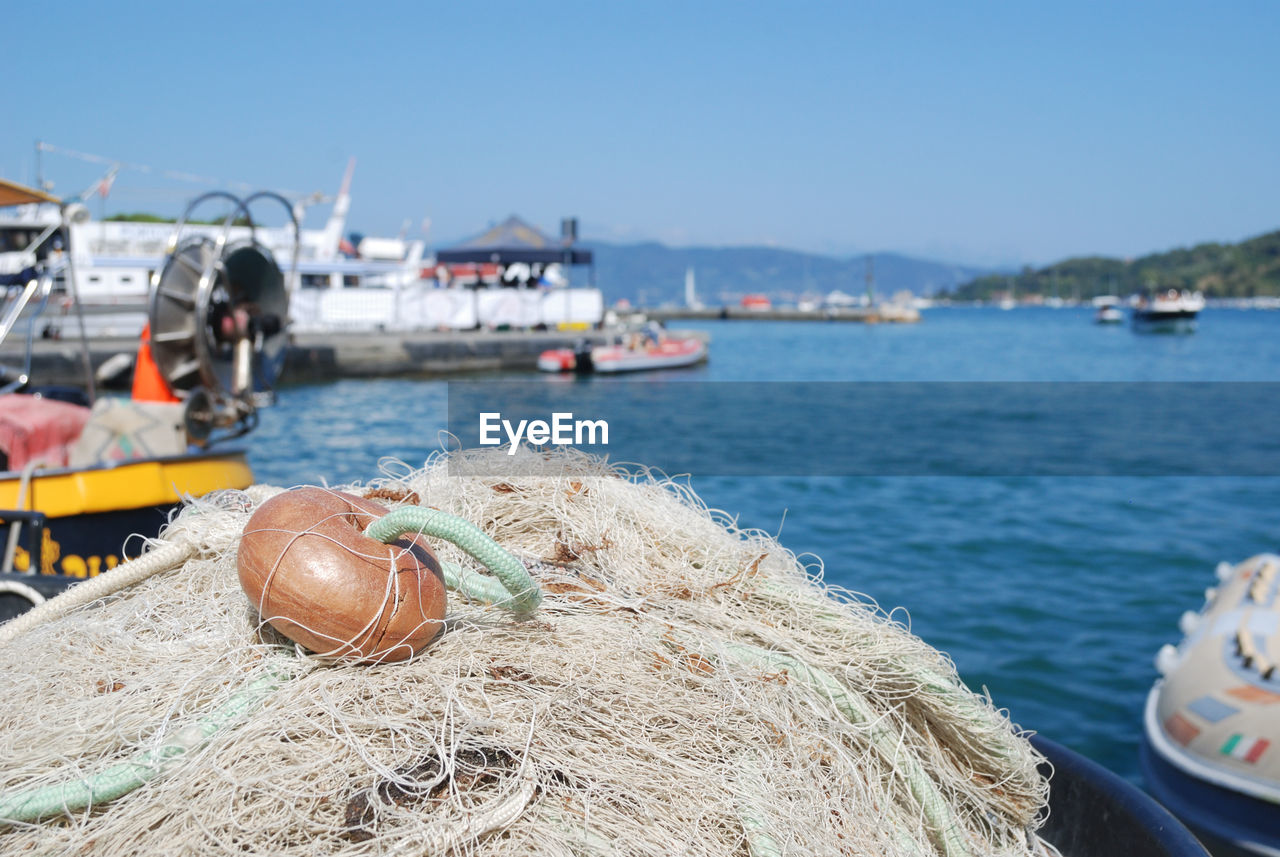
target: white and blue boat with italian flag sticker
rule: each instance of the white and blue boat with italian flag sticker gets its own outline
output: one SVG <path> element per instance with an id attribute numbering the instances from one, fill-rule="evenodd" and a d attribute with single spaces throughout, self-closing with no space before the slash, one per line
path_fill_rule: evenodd
<path id="1" fill-rule="evenodd" d="M 1264 554 L 1235 565 L 1224 563 L 1218 567 L 1219 587 L 1207 591 L 1202 611 L 1185 613 L 1180 624 L 1185 637 L 1178 646 L 1165 645 L 1155 663 L 1162 675 L 1148 697 L 1144 719 L 1143 770 L 1150 792 L 1203 838 L 1216 857 L 1235 854 L 1280 857 L 1280 556 Z"/>

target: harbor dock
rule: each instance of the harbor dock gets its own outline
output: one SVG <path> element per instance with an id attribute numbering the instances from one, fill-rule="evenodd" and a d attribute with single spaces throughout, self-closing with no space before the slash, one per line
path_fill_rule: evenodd
<path id="1" fill-rule="evenodd" d="M 619 335 L 614 330 L 551 331 L 519 330 L 490 331 L 421 331 L 296 333 L 291 338 L 281 379 L 283 383 L 303 383 L 348 378 L 393 377 L 445 377 L 462 374 L 535 369 L 539 354 L 548 349 L 571 347 L 585 339 L 594 344 L 606 344 Z M 77 338 L 38 341 L 34 342 L 31 374 L 47 384 L 83 384 L 84 370 Z M 117 367 L 104 386 L 128 386 L 138 340 L 126 337 L 104 337 L 90 340 L 90 355 L 95 372 L 112 359 Z M 24 353 L 11 347 L 0 352 L 0 362 L 21 366 Z M 708 340 L 707 334 L 695 330 L 671 333 Z"/>
<path id="2" fill-rule="evenodd" d="M 736 306 L 712 307 L 669 307 L 647 308 L 641 311 L 649 318 L 663 322 L 679 320 L 694 321 L 725 320 L 786 321 L 835 321 L 871 324 L 880 323 L 914 323 L 920 320 L 920 311 L 908 306 L 881 305 L 870 307 L 841 307 L 821 308 L 809 310 L 792 307 L 768 308 L 747 308 Z"/>

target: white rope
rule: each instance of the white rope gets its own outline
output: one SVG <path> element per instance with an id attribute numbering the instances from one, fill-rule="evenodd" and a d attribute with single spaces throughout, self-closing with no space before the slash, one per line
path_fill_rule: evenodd
<path id="1" fill-rule="evenodd" d="M 0 626 L 0 645 L 5 645 L 30 630 L 44 623 L 65 615 L 76 608 L 124 589 L 158 573 L 180 565 L 196 551 L 196 545 L 190 541 L 165 543 L 135 559 L 74 586 L 52 599 Z"/>
<path id="2" fill-rule="evenodd" d="M 466 816 L 461 824 L 438 825 L 412 838 L 400 840 L 389 853 L 393 855 L 428 854 L 448 854 L 469 841 L 473 842 L 490 833 L 507 827 L 519 818 L 536 793 L 538 783 L 531 777 L 526 775 L 521 778 L 520 786 L 508 797 L 490 809 Z"/>

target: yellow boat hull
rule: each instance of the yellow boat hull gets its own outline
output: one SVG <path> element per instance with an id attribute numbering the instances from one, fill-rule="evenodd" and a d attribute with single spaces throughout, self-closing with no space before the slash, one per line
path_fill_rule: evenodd
<path id="1" fill-rule="evenodd" d="M 126 541 L 132 534 L 154 538 L 168 518 L 170 511 L 186 499 L 222 489 L 244 489 L 254 482 L 244 451 L 191 454 L 167 458 L 134 460 L 88 468 L 73 468 L 35 472 L 25 488 L 18 473 L 6 473 L 0 481 L 0 510 L 28 510 L 45 516 L 38 545 L 34 544 L 28 524 L 23 524 L 22 538 L 13 563 L 16 571 L 32 570 L 32 552 L 39 554 L 39 573 L 81 578 L 94 576 L 119 564 L 125 556 Z M 15 522 L 2 511 L 4 539 Z M 133 539 L 131 555 L 140 552 L 142 541 Z"/>

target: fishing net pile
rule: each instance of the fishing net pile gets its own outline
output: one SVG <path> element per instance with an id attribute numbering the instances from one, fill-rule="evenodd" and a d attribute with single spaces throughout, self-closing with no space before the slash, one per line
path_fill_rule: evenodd
<path id="1" fill-rule="evenodd" d="M 281 489 L 262 487 L 210 496 L 183 509 L 161 540 L 194 543 L 197 553 L 183 564 L 37 627 L 0 647 L 0 796 L 76 780 L 146 757 L 161 772 L 121 798 L 36 821 L 0 826 L 0 850 L 7 854 L 201 854 L 750 855 L 1005 855 L 1037 853 L 1045 846 L 1033 835 L 1048 794 L 1034 752 L 1000 712 L 961 685 L 949 660 L 862 599 L 837 591 L 773 539 L 707 509 L 684 485 L 573 453 L 539 455 L 523 450 L 512 465 L 520 477 L 458 476 L 478 452 L 435 458 L 424 469 L 390 468 L 380 479 L 345 489 L 386 503 L 437 507 L 473 522 L 525 562 L 544 594 L 540 608 L 523 617 L 451 593 L 445 631 L 425 652 L 405 662 L 367 666 L 315 658 L 264 625 L 238 585 L 237 540 L 254 506 Z M 441 560 L 475 565 L 452 545 L 438 543 Z M 162 748 L 176 741 L 190 750 L 172 758 Z M 270 688 L 239 705 L 251 687 Z"/>

